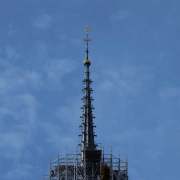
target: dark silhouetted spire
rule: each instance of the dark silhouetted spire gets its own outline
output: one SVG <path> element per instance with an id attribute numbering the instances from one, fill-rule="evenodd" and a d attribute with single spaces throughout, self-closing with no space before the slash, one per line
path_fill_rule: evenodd
<path id="1" fill-rule="evenodd" d="M 83 115 L 81 116 L 82 120 L 82 126 L 79 127 L 82 127 L 82 135 L 79 136 L 82 136 L 81 147 L 81 151 L 83 154 L 84 150 L 91 149 L 93 149 L 92 150 L 96 148 L 96 145 L 93 137 L 97 135 L 94 135 L 94 130 L 93 130 L 95 126 L 93 126 L 93 118 L 95 118 L 92 113 L 93 108 L 94 109 L 92 105 L 93 98 L 91 96 L 91 92 L 93 91 L 91 87 L 91 83 L 92 83 L 91 79 L 89 77 L 90 75 L 89 68 L 91 64 L 91 62 L 88 58 L 88 53 L 89 53 L 88 49 L 89 41 L 93 41 L 88 38 L 88 32 L 89 30 L 86 26 L 86 39 L 84 39 L 82 40 L 86 42 L 86 60 L 84 60 L 85 72 L 85 78 L 83 81 L 83 82 L 85 85 L 84 89 L 82 90 L 84 93 L 84 95 L 82 99 L 84 103 L 83 107 L 81 108 L 83 111 Z"/>

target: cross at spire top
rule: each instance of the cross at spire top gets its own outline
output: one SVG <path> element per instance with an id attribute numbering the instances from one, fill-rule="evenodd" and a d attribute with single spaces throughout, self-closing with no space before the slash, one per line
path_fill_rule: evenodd
<path id="1" fill-rule="evenodd" d="M 89 39 L 88 36 L 88 32 L 90 31 L 86 25 L 86 39 L 81 40 L 86 42 L 86 46 L 85 44 L 86 48 L 86 61 L 85 59 L 84 64 L 87 63 L 91 64 L 91 62 L 92 61 L 88 60 L 88 53 L 89 53 L 88 49 L 89 43 L 88 42 L 93 40 L 91 39 Z"/>

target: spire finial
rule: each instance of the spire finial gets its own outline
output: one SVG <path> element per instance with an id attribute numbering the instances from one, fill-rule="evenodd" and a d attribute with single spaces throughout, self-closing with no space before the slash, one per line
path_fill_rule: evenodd
<path id="1" fill-rule="evenodd" d="M 86 42 L 86 46 L 85 44 L 86 48 L 86 60 L 84 61 L 84 65 L 87 63 L 91 64 L 91 62 L 92 61 L 88 60 L 88 53 L 89 53 L 88 49 L 89 41 L 93 41 L 92 40 L 88 38 L 88 32 L 90 31 L 86 25 L 86 39 L 81 40 Z"/>
<path id="2" fill-rule="evenodd" d="M 90 31 L 86 25 L 86 32 L 88 33 Z"/>

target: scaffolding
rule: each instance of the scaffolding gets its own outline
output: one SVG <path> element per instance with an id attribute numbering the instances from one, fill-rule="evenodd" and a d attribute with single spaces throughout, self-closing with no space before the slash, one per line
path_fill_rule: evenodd
<path id="1" fill-rule="evenodd" d="M 90 164 L 85 161 L 83 162 L 82 160 L 81 153 L 75 152 L 75 150 L 73 154 L 66 154 L 65 156 L 59 157 L 59 153 L 58 152 L 58 157 L 55 161 L 50 161 L 50 175 L 43 175 L 43 180 L 96 180 L 101 179 L 100 175 L 100 171 L 102 166 L 105 165 L 110 169 L 110 180 L 128 180 L 128 167 L 127 158 L 125 162 L 120 159 L 120 155 L 117 157 L 113 156 L 112 152 L 112 150 L 110 154 L 106 154 L 102 153 L 100 161 L 95 163 Z"/>

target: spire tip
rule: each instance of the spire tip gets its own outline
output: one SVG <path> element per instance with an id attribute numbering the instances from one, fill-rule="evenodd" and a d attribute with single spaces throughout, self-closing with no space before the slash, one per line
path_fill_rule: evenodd
<path id="1" fill-rule="evenodd" d="M 90 31 L 86 25 L 86 32 L 88 33 Z"/>

